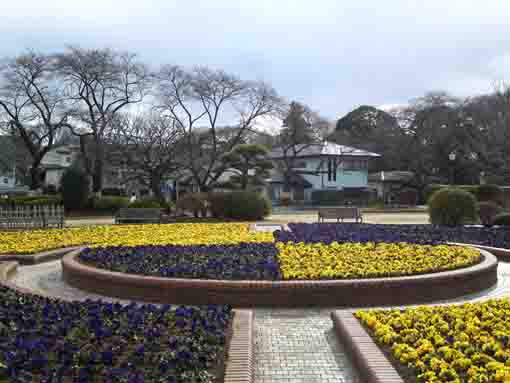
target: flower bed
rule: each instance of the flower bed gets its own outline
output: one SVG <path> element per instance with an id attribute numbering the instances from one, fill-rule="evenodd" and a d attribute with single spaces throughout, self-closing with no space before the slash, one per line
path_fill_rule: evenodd
<path id="1" fill-rule="evenodd" d="M 269 243 L 259 244 L 222 245 L 206 246 L 149 246 L 127 247 L 86 248 L 78 258 L 84 263 L 112 271 L 152 276 L 158 276 L 172 278 L 223 279 L 234 280 L 274 280 L 281 279 L 277 257 L 278 252 L 275 246 Z"/>
<path id="2" fill-rule="evenodd" d="M 478 303 L 468 303 L 458 306 L 417 307 L 404 310 L 388 310 L 360 311 L 355 314 L 368 329 L 376 340 L 387 352 L 391 354 L 406 382 L 422 382 L 426 383 L 447 382 L 469 383 L 490 382 L 510 382 L 510 344 L 509 340 L 510 326 L 508 319 L 510 312 L 510 300 L 502 299 Z"/>
<path id="3" fill-rule="evenodd" d="M 89 248 L 84 250 L 79 257 L 80 261 L 92 266 L 113 271 L 161 277 L 236 280 L 305 280 L 366 278 L 411 275 L 455 269 L 469 266 L 481 261 L 480 251 L 465 247 L 395 244 L 307 244 L 290 242 L 285 244 L 246 244 L 223 246 L 160 246 Z"/>
<path id="4" fill-rule="evenodd" d="M 465 247 L 440 245 L 436 246 L 399 243 L 390 244 L 382 243 L 345 243 L 341 244 L 334 242 L 328 245 L 317 243 L 308 244 L 302 243 L 276 243 L 279 250 L 278 257 L 284 279 L 342 279 L 383 277 L 412 275 L 456 269 L 473 265 L 481 260 L 480 251 Z"/>
<path id="5" fill-rule="evenodd" d="M 65 247 L 88 245 L 93 246 L 127 246 L 150 245 L 199 245 L 251 243 L 270 242 L 274 241 L 272 233 L 250 232 L 247 224 L 238 223 L 218 224 L 190 224 L 152 225 L 122 225 L 85 227 L 44 230 L 0 232 L 0 254 L 26 254 Z"/>
<path id="6" fill-rule="evenodd" d="M 219 369 L 224 355 L 227 332 L 232 315 L 231 306 L 217 306 L 211 305 L 202 307 L 139 305 L 134 304 L 124 305 L 89 301 L 83 302 L 65 302 L 29 295 L 24 295 L 4 287 L 0 287 L 0 381 L 33 382 L 124 382 L 131 383 L 154 382 L 215 382 L 222 373 Z"/>
<path id="7" fill-rule="evenodd" d="M 392 225 L 370 224 L 318 224 L 290 223 L 289 227 L 291 231 L 279 231 L 275 233 L 276 241 L 283 242 L 330 243 L 335 242 L 358 242 L 362 243 L 371 242 L 397 243 L 402 242 L 422 244 L 443 244 L 447 242 L 452 242 L 491 246 L 501 248 L 510 248 L 510 229 L 502 227 L 498 228 L 468 227 L 451 227 L 427 225 Z"/>

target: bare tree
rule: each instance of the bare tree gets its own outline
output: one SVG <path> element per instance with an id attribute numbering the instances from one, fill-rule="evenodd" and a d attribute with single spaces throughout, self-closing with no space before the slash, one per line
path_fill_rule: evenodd
<path id="1" fill-rule="evenodd" d="M 111 142 L 115 144 L 114 151 L 119 151 L 131 174 L 125 180 L 135 179 L 150 189 L 156 198 L 163 200 L 161 189 L 163 183 L 168 176 L 179 170 L 180 166 L 178 161 L 179 153 L 179 142 L 182 137 L 182 132 L 174 119 L 153 114 L 125 115 L 118 117 L 113 125 Z"/>
<path id="2" fill-rule="evenodd" d="M 290 191 L 291 182 L 293 171 L 296 167 L 296 162 L 300 155 L 304 152 L 311 146 L 321 143 L 325 138 L 329 130 L 330 126 L 329 122 L 321 117 L 315 112 L 308 107 L 298 102 L 292 102 L 289 106 L 287 113 L 283 121 L 283 128 L 277 138 L 276 146 L 272 156 L 278 159 L 277 165 L 281 168 L 284 178 L 284 191 Z"/>
<path id="3" fill-rule="evenodd" d="M 472 108 L 468 107 L 469 101 L 453 97 L 444 92 L 433 92 L 412 101 L 409 106 L 394 115 L 399 121 L 405 134 L 401 138 L 401 159 L 404 166 L 415 174 L 413 183 L 419 190 L 423 190 L 425 186 L 432 182 L 452 182 L 456 181 L 473 183 L 478 173 L 479 160 L 481 156 L 480 133 L 472 116 Z"/>
<path id="4" fill-rule="evenodd" d="M 65 85 L 66 94 L 70 101 L 68 105 L 72 118 L 67 125 L 75 134 L 81 137 L 81 149 L 86 173 L 92 178 L 92 188 L 94 193 L 100 193 L 103 185 L 104 157 L 104 139 L 107 134 L 113 120 L 120 111 L 134 104 L 142 102 L 149 88 L 150 82 L 150 76 L 145 66 L 137 60 L 136 54 L 128 53 L 123 53 L 108 49 L 86 49 L 74 47 L 69 47 L 64 53 L 55 55 L 59 75 Z"/>
<path id="5" fill-rule="evenodd" d="M 243 138 L 258 118 L 276 113 L 281 104 L 281 100 L 273 89 L 265 83 L 244 81 L 223 71 L 200 67 L 189 70 L 176 66 L 164 66 L 158 74 L 159 97 L 162 110 L 174 119 L 183 132 L 186 152 L 182 157 L 184 166 L 200 190 L 207 190 L 221 175 L 225 170 L 221 159 L 223 154 L 229 152 L 238 144 L 243 143 Z"/>
<path id="6" fill-rule="evenodd" d="M 64 110 L 65 98 L 61 84 L 57 81 L 54 63 L 51 57 L 33 52 L 29 52 L 16 58 L 7 60 L 0 68 L 0 107 L 1 129 L 6 133 L 21 138 L 31 159 L 30 168 L 30 189 L 40 188 L 42 181 L 40 165 L 42 160 L 47 153 L 54 148 L 59 135 L 68 120 L 68 113 Z"/>

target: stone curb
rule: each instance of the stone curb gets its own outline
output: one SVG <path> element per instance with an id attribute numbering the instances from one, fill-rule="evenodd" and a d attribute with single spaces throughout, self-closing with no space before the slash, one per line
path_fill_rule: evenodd
<path id="1" fill-rule="evenodd" d="M 26 265 L 41 263 L 58 259 L 62 258 L 66 254 L 72 251 L 77 250 L 83 248 L 78 246 L 70 247 L 51 250 L 46 251 L 32 254 L 6 254 L 0 255 L 0 262 L 10 261 L 14 261 L 18 262 L 23 265 L 28 264 Z"/>
<path id="2" fill-rule="evenodd" d="M 232 323 L 232 336 L 230 340 L 225 367 L 224 383 L 252 383 L 254 379 L 253 368 L 254 363 L 253 312 L 249 310 L 234 310 L 234 315 Z M 52 298 L 49 296 L 35 293 L 28 289 L 22 288 L 10 282 L 11 277 L 17 272 L 18 262 L 12 261 L 7 262 L 0 262 L 0 284 L 23 294 L 36 295 Z M 74 301 L 71 299 L 60 297 L 57 300 L 68 301 Z"/>
<path id="3" fill-rule="evenodd" d="M 334 329 L 339 339 L 346 347 L 357 370 L 366 383 L 404 383 L 404 381 L 376 343 L 372 339 L 358 320 L 354 316 L 352 310 L 341 310 L 330 313 L 334 325 Z"/>
<path id="4" fill-rule="evenodd" d="M 159 303 L 198 304 L 229 304 L 235 307 L 250 307 L 263 306 L 267 307 L 340 306 L 356 307 L 369 306 L 398 305 L 429 302 L 446 299 L 450 299 L 491 288 L 497 281 L 497 257 L 481 249 L 483 259 L 481 263 L 467 268 L 428 274 L 400 277 L 343 280 L 291 281 L 240 281 L 164 278 L 112 272 L 83 264 L 76 260 L 80 250 L 65 255 L 62 261 L 63 277 L 71 285 L 84 290 L 108 296 Z"/>
<path id="5" fill-rule="evenodd" d="M 253 322 L 253 312 L 248 310 L 235 310 L 235 314 L 233 322 L 233 336 L 230 342 L 228 353 L 228 362 L 225 369 L 224 383 L 252 383 L 254 379 L 254 353 Z"/>

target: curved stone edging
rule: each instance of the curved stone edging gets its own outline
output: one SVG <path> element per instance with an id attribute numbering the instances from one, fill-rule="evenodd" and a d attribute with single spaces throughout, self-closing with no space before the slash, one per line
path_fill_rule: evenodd
<path id="1" fill-rule="evenodd" d="M 284 307 L 311 306 L 349 306 L 398 305 L 414 303 L 422 303 L 458 297 L 490 288 L 497 282 L 497 257 L 481 249 L 483 258 L 482 262 L 470 267 L 449 271 L 412 276 L 385 278 L 338 280 L 292 281 L 239 281 L 163 278 L 113 272 L 88 266 L 76 260 L 80 250 L 76 250 L 65 256 L 62 261 L 63 277 L 70 285 L 87 291 L 120 298 L 165 303 L 196 304 L 230 304 L 236 307 L 271 306 Z"/>
<path id="2" fill-rule="evenodd" d="M 389 382 L 396 383 L 404 383 L 404 381 L 388 359 L 366 331 L 358 320 L 354 316 L 352 311 L 345 310 L 331 312 L 331 316 L 335 331 L 339 339 L 348 350 L 352 361 L 365 382 L 370 383 L 385 383 Z"/>
<path id="3" fill-rule="evenodd" d="M 0 262 L 9 261 L 15 261 L 21 264 L 35 264 L 49 261 L 54 260 L 61 258 L 66 254 L 72 251 L 82 249 L 82 247 L 76 246 L 72 247 L 68 247 L 57 249 L 50 250 L 42 252 L 31 254 L 6 254 L 0 255 Z"/>
<path id="4" fill-rule="evenodd" d="M 0 283 L 7 282 L 12 276 L 15 272 L 16 274 L 19 263 L 15 261 L 7 261 L 5 262 L 0 262 Z"/>

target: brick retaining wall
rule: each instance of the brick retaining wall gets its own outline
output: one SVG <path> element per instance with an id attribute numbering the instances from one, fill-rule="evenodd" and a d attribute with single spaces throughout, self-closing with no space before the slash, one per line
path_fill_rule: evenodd
<path id="1" fill-rule="evenodd" d="M 162 278 L 112 272 L 85 265 L 76 260 L 79 250 L 66 255 L 62 261 L 63 277 L 70 285 L 99 294 L 121 298 L 164 303 L 195 304 L 230 304 L 235 307 L 248 307 L 263 306 L 270 307 L 337 306 L 365 306 L 398 305 L 414 303 L 424 303 L 444 299 L 449 299 L 484 290 L 493 286 L 497 281 L 497 260 L 495 256 L 481 249 L 483 261 L 477 265 L 457 270 L 405 277 L 341 280 L 299 281 L 241 281 Z"/>

